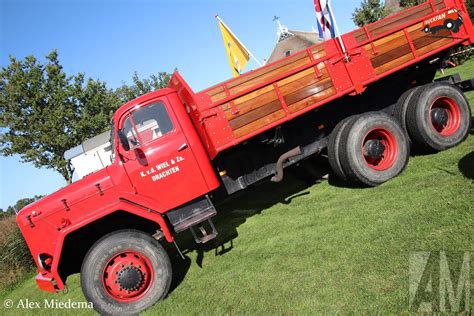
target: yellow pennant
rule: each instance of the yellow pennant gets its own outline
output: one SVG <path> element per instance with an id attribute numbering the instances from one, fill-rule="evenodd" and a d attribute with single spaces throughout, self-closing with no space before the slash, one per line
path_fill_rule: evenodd
<path id="1" fill-rule="evenodd" d="M 219 27 L 220 27 L 227 54 L 232 70 L 234 77 L 238 77 L 248 62 L 250 57 L 250 53 L 247 50 L 223 22 L 219 18 Z"/>

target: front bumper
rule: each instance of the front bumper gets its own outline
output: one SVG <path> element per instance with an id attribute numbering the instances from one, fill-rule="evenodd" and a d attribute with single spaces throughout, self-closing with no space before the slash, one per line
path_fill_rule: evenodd
<path id="1" fill-rule="evenodd" d="M 53 278 L 40 273 L 36 275 L 35 280 L 38 286 L 41 290 L 53 293 L 57 293 L 58 289 L 59 290 Z"/>

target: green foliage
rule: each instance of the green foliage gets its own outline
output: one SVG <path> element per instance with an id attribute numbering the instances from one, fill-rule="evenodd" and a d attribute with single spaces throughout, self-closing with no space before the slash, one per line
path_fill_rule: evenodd
<path id="1" fill-rule="evenodd" d="M 362 0 L 360 8 L 356 8 L 352 15 L 352 20 L 357 26 L 361 27 L 367 24 L 375 22 L 385 17 L 390 13 L 388 9 L 386 9 L 383 3 L 379 0 Z"/>
<path id="2" fill-rule="evenodd" d="M 164 72 L 159 72 L 158 75 L 151 75 L 149 79 L 140 79 L 137 73 L 135 72 L 132 78 L 133 84 L 129 86 L 129 85 L 124 84 L 115 91 L 116 95 L 121 101 L 123 103 L 127 102 L 149 92 L 164 88 L 166 88 L 171 77 L 171 74 Z"/>
<path id="3" fill-rule="evenodd" d="M 2 252 L 0 252 L 0 262 L 2 262 L 2 266 L 0 269 L 12 269 L 10 270 L 19 269 L 25 271 L 32 270 L 34 266 L 34 262 L 28 247 L 18 227 L 15 227 L 11 233 L 3 240 L 0 241 Z"/>
<path id="4" fill-rule="evenodd" d="M 14 205 L 7 208 L 7 212 L 3 213 L 0 219 L 0 261 L 2 264 L 0 267 L 0 290 L 11 285 L 22 279 L 22 277 L 25 273 L 34 269 L 34 262 L 28 247 L 16 223 L 14 214 L 26 206 L 43 197 L 39 195 L 36 195 L 32 198 L 24 198 L 17 201 Z"/>
<path id="5" fill-rule="evenodd" d="M 6 213 L 9 214 L 15 214 L 28 205 L 42 198 L 44 196 L 42 195 L 35 195 L 34 197 L 30 198 L 23 198 L 17 201 L 13 206 L 9 206 L 7 209 Z"/>
<path id="6" fill-rule="evenodd" d="M 133 86 L 124 85 L 115 91 L 107 87 L 105 82 L 85 77 L 82 73 L 67 77 L 63 70 L 56 51 L 52 51 L 46 58 L 46 64 L 41 64 L 34 56 L 28 56 L 22 61 L 10 56 L 10 65 L 1 69 L 0 74 L 0 155 L 9 156 L 16 154 L 20 155 L 22 162 L 31 162 L 37 167 L 44 167 L 53 169 L 60 173 L 69 184 L 72 179 L 73 168 L 64 160 L 63 155 L 65 151 L 79 144 L 84 140 L 107 130 L 111 118 L 115 110 L 123 103 L 143 94 L 167 85 L 170 75 L 166 73 L 160 73 L 147 79 L 140 79 L 136 73 L 133 77 Z"/>
<path id="7" fill-rule="evenodd" d="M 404 8 L 408 8 L 422 3 L 426 1 L 427 0 L 400 0 L 399 3 L 400 7 Z"/>
<path id="8" fill-rule="evenodd" d="M 0 73 L 0 111 L 1 115 L 0 124 L 0 153 L 5 156 L 16 154 L 20 155 L 22 162 L 31 162 L 37 167 L 51 168 L 57 171 L 70 183 L 72 176 L 72 171 L 63 157 L 65 151 L 81 142 L 85 138 L 93 136 L 104 131 L 107 127 L 112 112 L 118 105 L 118 99 L 106 86 L 104 82 L 88 79 L 86 82 L 83 74 L 67 77 L 58 59 L 57 51 L 52 51 L 46 58 L 47 64 L 40 64 L 34 56 L 28 56 L 22 61 L 10 56 L 10 65 L 2 69 Z"/>
<path id="9" fill-rule="evenodd" d="M 455 48 L 451 50 L 451 56 L 446 59 L 453 62 L 457 65 L 460 65 L 474 57 L 474 46 L 472 45 L 470 46 L 460 46 Z"/>
<path id="10" fill-rule="evenodd" d="M 467 8 L 468 14 L 472 21 L 474 18 L 474 0 L 467 0 L 466 2 L 466 6 Z"/>

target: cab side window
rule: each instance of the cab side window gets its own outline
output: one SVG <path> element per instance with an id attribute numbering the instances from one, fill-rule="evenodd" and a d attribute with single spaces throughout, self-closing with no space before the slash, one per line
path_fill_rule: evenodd
<path id="1" fill-rule="evenodd" d="M 172 123 L 169 115 L 163 103 L 160 101 L 142 108 L 132 113 L 132 117 L 138 132 L 139 138 L 143 144 L 144 144 L 159 138 L 173 131 L 174 127 Z"/>
<path id="2" fill-rule="evenodd" d="M 131 121 L 131 119 L 129 115 L 125 120 L 123 126 L 123 133 L 127 138 L 131 149 L 132 148 L 136 147 L 140 144 L 137 137 L 136 132 Z"/>

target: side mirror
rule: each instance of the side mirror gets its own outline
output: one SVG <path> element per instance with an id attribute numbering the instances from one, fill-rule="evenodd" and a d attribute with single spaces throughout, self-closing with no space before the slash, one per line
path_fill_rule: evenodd
<path id="1" fill-rule="evenodd" d="M 130 146 L 128 140 L 126 136 L 120 128 L 117 132 L 120 143 L 125 151 L 129 151 L 130 150 Z"/>

